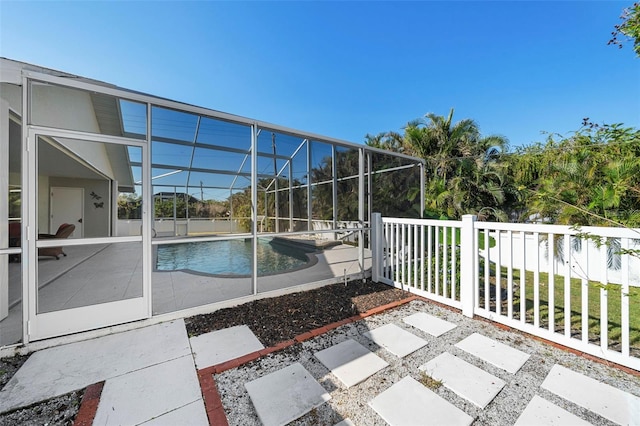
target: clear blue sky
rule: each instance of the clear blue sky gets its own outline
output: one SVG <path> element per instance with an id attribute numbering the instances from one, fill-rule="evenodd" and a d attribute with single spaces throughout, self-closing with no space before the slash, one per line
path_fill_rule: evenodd
<path id="1" fill-rule="evenodd" d="M 515 146 L 544 140 L 541 130 L 567 134 L 578 129 L 584 116 L 598 123 L 619 123 L 640 128 L 640 63 L 629 43 L 622 49 L 606 45 L 623 9 L 633 0 L 597 2 L 508 1 L 438 2 L 79 2 L 14 2 L 1 0 L 0 5 L 0 56 L 77 74 L 171 99 L 360 143 L 366 134 L 400 129 L 408 121 L 430 112 L 445 115 L 454 106 L 454 119 L 471 118 L 477 121 L 483 134 L 503 134 Z"/>

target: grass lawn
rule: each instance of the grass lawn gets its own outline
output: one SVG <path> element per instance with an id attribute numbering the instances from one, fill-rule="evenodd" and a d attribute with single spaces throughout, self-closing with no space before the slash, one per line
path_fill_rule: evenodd
<path id="1" fill-rule="evenodd" d="M 587 292 L 586 314 L 588 315 L 588 338 L 591 343 L 600 345 L 600 328 L 601 306 L 602 300 L 606 302 L 608 322 L 608 340 L 610 349 L 620 350 L 621 340 L 621 286 L 616 284 L 610 284 L 606 287 L 607 297 L 601 300 L 601 292 L 604 287 L 598 282 L 590 281 L 584 285 L 581 279 L 573 278 L 570 281 L 570 293 L 571 333 L 573 337 L 580 339 L 582 334 L 582 316 L 583 312 L 582 299 L 583 290 Z M 629 332 L 631 352 L 640 357 L 640 287 L 630 287 L 629 296 Z M 565 277 L 555 274 L 553 282 L 554 314 L 555 332 L 564 333 L 565 301 Z M 539 317 L 541 327 L 548 328 L 549 320 L 549 274 L 541 272 L 539 291 L 540 303 Z M 533 287 L 534 275 L 532 271 L 526 271 L 525 276 L 526 318 L 528 323 L 534 323 L 534 291 Z M 514 286 L 513 303 L 513 312 L 514 318 L 520 318 L 520 270 L 513 270 L 513 282 Z M 507 289 L 507 269 L 502 267 L 501 280 L 502 289 Z M 506 313 L 506 303 L 503 299 L 502 314 Z M 492 270 L 491 282 L 495 283 L 495 275 Z M 484 284 L 484 277 L 481 275 L 481 289 Z M 481 300 L 481 307 L 485 302 Z"/>

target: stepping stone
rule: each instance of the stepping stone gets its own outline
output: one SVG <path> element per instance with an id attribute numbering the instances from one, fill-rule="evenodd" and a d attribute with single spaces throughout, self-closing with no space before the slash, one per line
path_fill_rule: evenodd
<path id="1" fill-rule="evenodd" d="M 314 356 L 332 372 L 345 386 L 349 387 L 357 384 L 365 380 L 372 375 L 388 366 L 388 363 L 354 340 L 350 339 L 324 350 L 315 353 Z"/>
<path id="2" fill-rule="evenodd" d="M 481 408 L 485 408 L 495 397 L 502 389 L 506 385 L 504 381 L 465 361 L 449 353 L 445 352 L 423 365 L 419 367 L 419 369 L 438 381 L 442 381 L 443 385 L 461 397 L 470 401 Z"/>
<path id="3" fill-rule="evenodd" d="M 264 349 L 264 347 L 252 332 L 247 325 L 242 325 L 203 334 L 189 339 L 197 368 L 200 369 L 222 363 L 262 349 Z"/>
<path id="4" fill-rule="evenodd" d="M 207 417 L 193 360 L 189 354 L 179 358 L 106 380 L 93 423 L 95 425 L 137 425 L 152 419 L 161 418 L 185 407 L 190 406 L 189 412 L 194 415 L 193 420 L 206 421 Z"/>
<path id="5" fill-rule="evenodd" d="M 530 355 L 477 333 L 474 333 L 458 343 L 455 346 L 489 363 L 510 373 L 515 374 L 529 358 Z"/>
<path id="6" fill-rule="evenodd" d="M 298 418 L 332 398 L 326 391 L 299 362 L 249 382 L 245 383 L 245 387 L 252 401 L 258 415 L 264 426 L 275 426 L 284 425 Z"/>
<path id="7" fill-rule="evenodd" d="M 446 424 L 459 425 L 470 425 L 474 419 L 427 388 L 411 377 L 406 377 L 401 380 L 374 398 L 369 404 L 390 426 L 421 425 L 442 425 Z"/>
<path id="8" fill-rule="evenodd" d="M 403 319 L 404 322 L 425 332 L 433 336 L 437 337 L 457 327 L 457 325 L 428 314 L 420 312 L 409 316 Z"/>
<path id="9" fill-rule="evenodd" d="M 580 418 L 558 406 L 537 395 L 535 395 L 517 420 L 514 426 L 543 426 L 547 425 L 562 426 L 568 425 L 577 426 L 588 426 L 592 424 Z"/>
<path id="10" fill-rule="evenodd" d="M 363 335 L 394 354 L 399 357 L 404 357 L 425 346 L 428 343 L 423 339 L 393 324 L 388 324 L 362 334 Z"/>
<path id="11" fill-rule="evenodd" d="M 541 387 L 565 399 L 619 424 L 640 424 L 640 397 L 634 395 L 598 381 L 559 365 L 554 365 L 542 384 Z"/>

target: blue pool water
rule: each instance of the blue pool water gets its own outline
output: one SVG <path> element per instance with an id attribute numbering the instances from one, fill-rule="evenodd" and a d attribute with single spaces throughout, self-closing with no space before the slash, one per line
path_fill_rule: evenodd
<path id="1" fill-rule="evenodd" d="M 252 275 L 252 241 L 238 240 L 230 240 L 161 245 L 157 247 L 157 260 L 156 267 L 158 271 L 189 270 L 206 274 L 221 275 Z M 257 255 L 258 259 L 258 275 L 268 275 L 280 273 L 303 267 L 308 263 L 309 259 L 303 250 L 266 239 L 258 239 Z"/>

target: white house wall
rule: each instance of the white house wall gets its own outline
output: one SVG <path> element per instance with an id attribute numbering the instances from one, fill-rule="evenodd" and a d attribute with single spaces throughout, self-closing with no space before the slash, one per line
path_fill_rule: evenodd
<path id="1" fill-rule="evenodd" d="M 94 133 L 100 133 L 99 125 L 93 108 L 93 104 L 89 93 L 81 91 L 53 86 L 34 85 L 33 90 L 32 115 L 34 124 L 59 128 L 83 131 Z M 113 173 L 104 144 L 65 139 L 57 139 L 57 141 L 109 177 L 114 178 Z"/>
<path id="2" fill-rule="evenodd" d="M 103 174 L 112 179 L 115 178 L 109 159 L 104 143 L 87 142 L 63 138 L 56 138 L 56 141 L 68 149 L 76 154 Z"/>

